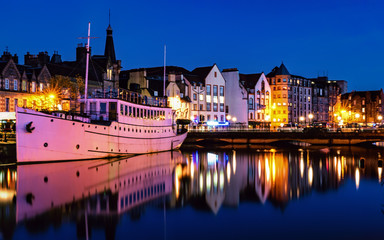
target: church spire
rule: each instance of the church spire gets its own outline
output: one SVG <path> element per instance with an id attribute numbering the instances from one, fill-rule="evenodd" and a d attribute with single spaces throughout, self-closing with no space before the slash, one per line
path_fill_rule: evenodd
<path id="1" fill-rule="evenodd" d="M 107 33 L 105 48 L 104 56 L 112 62 L 110 63 L 115 63 L 116 61 L 115 51 L 114 46 L 112 34 L 112 28 L 110 24 L 110 10 L 109 12 L 109 24 L 107 30 L 106 29 Z"/>

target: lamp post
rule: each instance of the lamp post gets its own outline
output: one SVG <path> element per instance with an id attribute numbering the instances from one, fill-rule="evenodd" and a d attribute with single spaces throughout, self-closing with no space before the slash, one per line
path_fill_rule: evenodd
<path id="1" fill-rule="evenodd" d="M 355 119 L 357 123 L 359 122 L 360 114 L 358 113 L 355 114 Z"/>
<path id="2" fill-rule="evenodd" d="M 378 118 L 380 125 L 382 122 L 383 117 L 380 115 L 376 118 Z"/>
<path id="3" fill-rule="evenodd" d="M 309 120 L 310 125 L 311 123 L 313 118 L 313 114 L 311 112 L 308 116 Z"/>
<path id="4" fill-rule="evenodd" d="M 302 125 L 305 120 L 306 119 L 302 116 L 299 117 L 299 121 L 301 124 L 299 125 Z"/>

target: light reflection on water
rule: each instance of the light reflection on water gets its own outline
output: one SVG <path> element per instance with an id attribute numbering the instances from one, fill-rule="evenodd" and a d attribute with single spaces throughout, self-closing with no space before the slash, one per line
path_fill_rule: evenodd
<path id="1" fill-rule="evenodd" d="M 110 161 L 105 160 L 25 165 L 0 168 L 0 233 L 0 239 L 17 239 L 28 238 L 47 239 L 57 235 L 83 239 L 101 239 L 146 238 L 176 239 L 193 225 L 195 230 L 183 238 L 190 239 L 199 237 L 203 239 L 212 234 L 225 239 L 263 236 L 269 238 L 293 237 L 298 238 L 318 230 L 318 225 L 325 224 L 335 227 L 324 228 L 311 238 L 319 239 L 330 236 L 335 237 L 365 238 L 381 236 L 380 227 L 384 222 L 382 175 L 382 149 L 343 148 L 301 149 L 254 149 L 246 151 L 228 150 L 212 151 L 166 152 Z M 150 226 L 152 231 L 144 231 Z M 348 233 L 347 228 L 355 229 Z M 49 231 L 54 226 L 55 232 Z M 298 227 L 301 223 L 305 228 Z M 277 228 L 283 231 L 273 231 Z"/>

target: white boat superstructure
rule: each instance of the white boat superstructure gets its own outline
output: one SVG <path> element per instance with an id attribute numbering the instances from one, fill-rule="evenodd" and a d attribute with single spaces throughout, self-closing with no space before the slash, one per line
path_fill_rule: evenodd
<path id="1" fill-rule="evenodd" d="M 137 94 L 133 94 L 128 91 L 115 98 L 92 98 L 87 100 L 89 110 L 83 115 L 77 115 L 66 113 L 45 113 L 18 107 L 16 113 L 16 138 L 17 162 L 37 162 L 101 158 L 133 154 L 141 154 L 178 149 L 186 138 L 188 132 L 183 128 L 181 132 L 173 118 L 172 108 L 162 107 L 163 102 L 148 102 L 155 99 L 142 98 Z"/>

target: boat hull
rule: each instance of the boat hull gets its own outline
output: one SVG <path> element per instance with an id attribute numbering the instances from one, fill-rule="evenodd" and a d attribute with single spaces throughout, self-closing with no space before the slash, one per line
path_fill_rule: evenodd
<path id="1" fill-rule="evenodd" d="M 95 124 L 72 120 L 35 111 L 30 109 L 18 108 L 16 115 L 16 138 L 17 162 L 40 162 L 53 161 L 104 158 L 121 156 L 133 154 L 141 154 L 178 149 L 186 138 L 187 133 L 178 135 L 171 126 L 161 126 L 148 128 L 148 126 L 132 126 L 117 122 L 113 122 L 109 125 Z"/>

